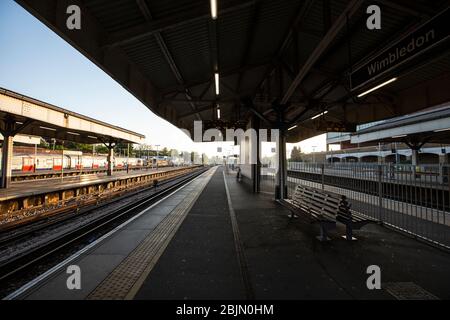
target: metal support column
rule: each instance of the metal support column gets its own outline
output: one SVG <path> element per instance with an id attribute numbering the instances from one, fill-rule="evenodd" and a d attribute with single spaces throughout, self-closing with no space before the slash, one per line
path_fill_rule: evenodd
<path id="1" fill-rule="evenodd" d="M 23 123 L 17 122 L 14 118 L 10 116 L 6 116 L 3 120 L 3 125 L 0 129 L 0 133 L 2 134 L 4 138 L 2 146 L 1 169 L 1 173 L 0 188 L 8 188 L 11 182 L 12 170 L 13 144 L 13 139 L 15 135 L 32 123 L 32 120 L 27 120 Z"/>
<path id="2" fill-rule="evenodd" d="M 286 152 L 286 139 L 284 130 L 281 129 L 279 133 L 279 137 L 277 142 L 278 162 L 277 182 L 276 191 L 276 199 L 283 199 L 287 198 L 287 173 L 286 169 L 287 165 Z"/>
<path id="3" fill-rule="evenodd" d="M 112 176 L 113 175 L 114 165 L 114 146 L 111 142 L 107 145 L 108 149 L 107 164 L 108 165 L 107 170 L 107 174 L 108 176 Z"/>
<path id="4" fill-rule="evenodd" d="M 286 143 L 286 133 L 284 121 L 284 114 L 282 106 L 274 106 L 274 109 L 277 110 L 278 116 L 278 126 L 279 132 L 277 142 L 278 161 L 277 184 L 275 192 L 275 199 L 284 199 L 288 197 L 287 190 L 287 174 Z"/>
<path id="5" fill-rule="evenodd" d="M 61 144 L 62 149 L 61 150 L 61 182 L 63 182 L 64 176 L 64 141 L 62 141 Z"/>
<path id="6" fill-rule="evenodd" d="M 34 157 L 33 172 L 36 173 L 37 165 L 37 144 L 35 144 Z"/>
<path id="7" fill-rule="evenodd" d="M 252 163 L 252 172 L 253 188 L 253 192 L 257 193 L 260 192 L 261 174 L 260 148 L 260 143 L 261 143 L 259 135 L 260 121 L 258 120 L 260 119 L 253 115 L 252 120 L 252 127 L 256 132 L 256 143 L 252 144 L 252 148 L 256 146 L 256 159 L 255 163 Z M 253 149 L 251 152 L 253 153 Z"/>
<path id="8" fill-rule="evenodd" d="M 4 138 L 2 146 L 2 154 L 1 171 L 1 175 L 0 188 L 8 188 L 10 185 L 12 173 L 12 167 L 13 145 L 13 141 L 14 135 L 8 135 L 6 131 L 4 135 L 3 133 Z"/>
<path id="9" fill-rule="evenodd" d="M 448 173 L 448 159 L 445 148 L 441 146 L 441 153 L 439 156 L 439 167 L 440 183 L 447 183 L 448 181 L 446 177 L 447 177 Z"/>
<path id="10" fill-rule="evenodd" d="M 412 161 L 412 166 L 414 166 L 414 167 L 418 165 L 418 149 L 414 148 L 410 151 L 412 151 L 412 156 L 411 163 Z"/>
<path id="11" fill-rule="evenodd" d="M 127 147 L 127 175 L 129 172 L 129 159 L 130 149 L 130 145 L 128 142 Z"/>
<path id="12" fill-rule="evenodd" d="M 258 131 L 257 136 L 257 151 L 256 149 L 257 155 L 256 174 L 256 192 L 258 192 L 258 194 L 261 190 L 261 148 L 261 143 L 259 133 Z"/>

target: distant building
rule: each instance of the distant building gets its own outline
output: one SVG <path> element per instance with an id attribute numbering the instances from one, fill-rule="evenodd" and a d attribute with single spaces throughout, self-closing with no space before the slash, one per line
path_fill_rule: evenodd
<path id="1" fill-rule="evenodd" d="M 376 163 L 435 164 L 449 163 L 450 146 L 450 104 L 427 109 L 423 111 L 404 116 L 366 124 L 358 126 L 356 133 L 328 133 L 326 142 L 327 146 L 326 158 L 328 162 L 353 162 Z M 338 146 L 339 150 L 335 150 Z"/>

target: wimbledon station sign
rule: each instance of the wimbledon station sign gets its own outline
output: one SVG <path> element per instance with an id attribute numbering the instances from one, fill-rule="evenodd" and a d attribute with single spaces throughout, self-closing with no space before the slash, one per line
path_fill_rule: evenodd
<path id="1" fill-rule="evenodd" d="M 350 76 L 352 90 L 358 89 L 364 85 L 377 79 L 400 66 L 416 58 L 425 52 L 450 39 L 450 7 L 449 7 L 426 23 L 385 50 L 353 72 Z"/>

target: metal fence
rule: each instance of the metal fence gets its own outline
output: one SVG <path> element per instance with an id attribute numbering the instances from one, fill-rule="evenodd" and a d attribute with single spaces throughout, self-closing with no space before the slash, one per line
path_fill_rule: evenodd
<path id="1" fill-rule="evenodd" d="M 444 247 L 450 248 L 450 167 L 446 165 L 433 165 L 421 166 L 363 163 L 328 163 L 322 164 L 289 162 L 288 167 L 288 197 L 292 195 L 296 185 L 300 184 L 344 195 L 348 198 L 353 210 L 365 215 L 375 218 L 385 224 Z"/>

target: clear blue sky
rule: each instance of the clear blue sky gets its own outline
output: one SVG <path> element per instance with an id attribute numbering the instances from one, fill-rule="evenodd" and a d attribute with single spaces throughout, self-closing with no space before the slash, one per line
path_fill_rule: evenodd
<path id="1" fill-rule="evenodd" d="M 214 153 L 215 147 L 211 146 L 196 146 L 180 131 L 175 127 L 152 113 L 140 102 L 91 62 L 27 12 L 12 0 L 0 0 L 0 86 L 13 91 L 116 125 L 144 134 L 147 138 L 147 143 L 160 145 L 181 150 L 191 150 L 204 151 L 209 154 Z M 323 146 L 323 137 L 312 142 L 301 143 L 303 150 L 307 151 L 311 145 Z"/>

